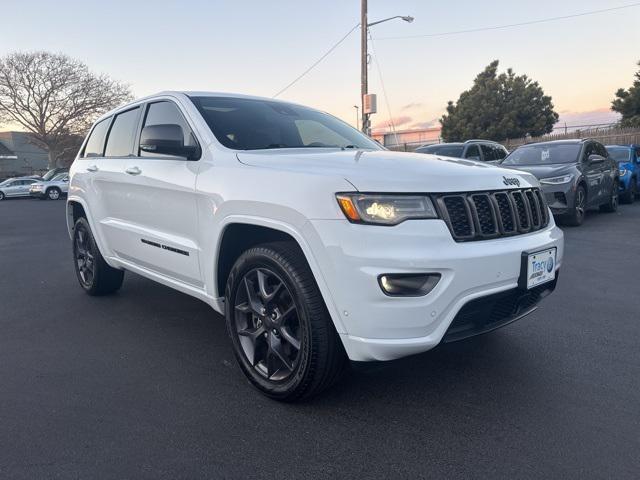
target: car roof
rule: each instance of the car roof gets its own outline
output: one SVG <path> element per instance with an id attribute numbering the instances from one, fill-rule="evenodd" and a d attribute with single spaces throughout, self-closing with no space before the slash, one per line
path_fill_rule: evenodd
<path id="1" fill-rule="evenodd" d="M 594 141 L 593 139 L 587 138 L 582 139 L 571 139 L 559 140 L 540 142 L 535 142 L 527 143 L 521 146 L 544 145 L 564 145 L 562 144 L 569 145 L 578 145 L 583 143 L 587 141 Z"/>
<path id="2" fill-rule="evenodd" d="M 220 97 L 244 99 L 254 100 L 258 100 L 281 103 L 290 105 L 305 106 L 292 102 L 273 98 L 256 96 L 226 92 L 194 91 L 166 90 L 154 94 L 139 98 L 125 104 L 119 106 L 109 111 L 98 118 L 95 123 L 136 105 L 153 100 L 156 98 L 170 96 L 178 97 L 182 96 L 193 97 Z"/>

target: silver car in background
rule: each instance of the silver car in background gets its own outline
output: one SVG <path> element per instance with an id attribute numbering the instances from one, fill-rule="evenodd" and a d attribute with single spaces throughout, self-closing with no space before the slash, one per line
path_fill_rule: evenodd
<path id="1" fill-rule="evenodd" d="M 19 177 L 17 178 L 10 178 L 0 183 L 0 201 L 6 198 L 17 197 L 25 197 L 30 195 L 30 188 L 32 184 L 38 181 L 38 180 L 31 177 Z"/>
<path id="2" fill-rule="evenodd" d="M 52 177 L 50 180 L 37 181 L 30 186 L 29 192 L 31 196 L 42 199 L 57 200 L 68 193 L 69 185 L 69 172 L 61 172 Z"/>

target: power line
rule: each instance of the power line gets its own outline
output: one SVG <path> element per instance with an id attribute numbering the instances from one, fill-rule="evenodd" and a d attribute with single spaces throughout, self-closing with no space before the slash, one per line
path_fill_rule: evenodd
<path id="1" fill-rule="evenodd" d="M 497 30 L 530 25 L 562 20 L 592 15 L 614 11 L 640 6 L 640 1 L 635 3 L 603 9 L 584 12 L 580 13 L 541 19 L 517 23 L 462 30 L 425 34 L 405 36 L 387 37 L 380 37 L 376 40 L 385 40 L 408 39 L 446 36 L 486 31 Z"/>
<path id="2" fill-rule="evenodd" d="M 311 65 L 301 74 L 274 95 L 273 94 L 273 98 L 275 98 L 282 94 L 306 75 L 331 53 L 345 40 L 350 36 L 353 31 L 357 29 L 361 25 L 358 23 L 348 32 L 336 43 L 324 54 L 316 61 Z"/>
<path id="3" fill-rule="evenodd" d="M 398 139 L 392 113 L 385 86 L 383 78 L 381 69 L 379 64 L 377 55 L 375 51 L 375 46 L 370 32 L 368 32 L 369 39 L 371 44 L 372 56 L 377 69 L 385 102 L 389 116 L 389 120 L 390 124 L 396 143 L 398 143 Z"/>

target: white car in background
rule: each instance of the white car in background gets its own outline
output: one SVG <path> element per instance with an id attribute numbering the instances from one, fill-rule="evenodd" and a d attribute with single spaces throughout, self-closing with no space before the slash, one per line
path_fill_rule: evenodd
<path id="1" fill-rule="evenodd" d="M 72 166 L 67 209 L 68 232 L 73 241 L 74 265 L 80 285 L 90 295 L 112 294 L 121 287 L 125 270 L 137 273 L 205 301 L 225 317 L 236 360 L 252 384 L 270 397 L 288 401 L 310 397 L 333 383 L 346 361 L 389 360 L 426 351 L 439 344 L 485 333 L 528 315 L 555 287 L 563 255 L 563 234 L 556 226 L 534 175 L 463 159 L 388 151 L 339 119 L 310 108 L 272 99 L 223 94 L 167 92 L 140 100 L 103 115 L 94 125 Z"/>
<path id="2" fill-rule="evenodd" d="M 69 172 L 63 172 L 57 174 L 49 180 L 37 181 L 30 186 L 29 193 L 32 197 L 43 199 L 56 200 L 60 199 L 62 195 L 66 195 L 68 193 L 69 185 Z"/>
<path id="3" fill-rule="evenodd" d="M 30 177 L 20 177 L 18 178 L 10 178 L 0 183 L 0 201 L 12 197 L 24 197 L 30 195 L 30 186 L 38 180 Z"/>

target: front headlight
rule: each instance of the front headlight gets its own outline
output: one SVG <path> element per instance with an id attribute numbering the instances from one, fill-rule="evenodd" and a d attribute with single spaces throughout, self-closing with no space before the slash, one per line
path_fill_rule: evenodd
<path id="1" fill-rule="evenodd" d="M 348 220 L 354 223 L 385 225 L 396 225 L 408 219 L 428 219 L 439 218 L 430 197 L 419 195 L 401 195 L 346 193 L 340 193 L 335 196 L 341 208 Z"/>
<path id="2" fill-rule="evenodd" d="M 620 167 L 619 172 L 620 177 L 624 177 L 627 173 L 629 171 L 623 168 L 621 168 Z"/>
<path id="3" fill-rule="evenodd" d="M 572 181 L 574 177 L 571 173 L 570 175 L 566 175 L 562 176 L 540 179 L 540 184 L 556 185 L 568 183 Z"/>

